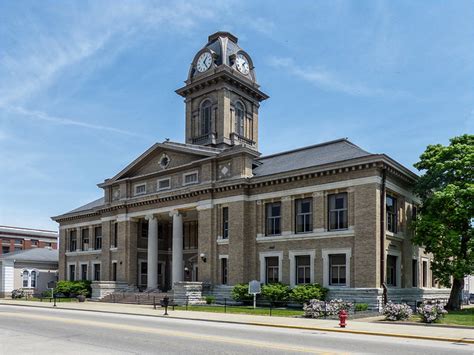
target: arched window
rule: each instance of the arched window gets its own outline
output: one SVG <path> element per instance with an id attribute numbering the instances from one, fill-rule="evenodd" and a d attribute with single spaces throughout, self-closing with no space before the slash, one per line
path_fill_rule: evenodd
<path id="1" fill-rule="evenodd" d="M 239 136 L 243 136 L 245 135 L 244 126 L 244 119 L 245 115 L 244 106 L 239 102 L 238 101 L 235 105 L 235 116 L 236 120 L 235 122 L 236 126 L 235 130 L 236 132 Z"/>
<path id="2" fill-rule="evenodd" d="M 36 288 L 36 284 L 37 272 L 35 271 L 31 271 L 30 278 L 31 279 L 30 286 L 32 288 Z"/>
<path id="3" fill-rule="evenodd" d="M 28 280 L 29 282 L 29 272 L 26 270 L 24 270 L 22 274 L 22 284 L 24 288 L 27 288 L 29 283 Z"/>
<path id="4" fill-rule="evenodd" d="M 211 103 L 209 100 L 205 100 L 201 105 L 200 116 L 200 132 L 201 136 L 207 135 L 210 134 L 211 130 Z"/>

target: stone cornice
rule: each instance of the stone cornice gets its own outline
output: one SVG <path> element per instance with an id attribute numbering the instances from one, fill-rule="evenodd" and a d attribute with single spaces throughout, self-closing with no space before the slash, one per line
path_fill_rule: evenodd
<path id="1" fill-rule="evenodd" d="M 187 82 L 187 85 L 175 91 L 179 95 L 185 97 L 197 91 L 200 91 L 204 88 L 214 85 L 222 81 L 230 83 L 245 92 L 259 101 L 267 100 L 270 97 L 258 89 L 258 85 L 242 78 L 237 77 L 233 73 L 234 70 L 225 66 L 220 66 L 215 69 L 213 73 L 194 81 Z"/>
<path id="2" fill-rule="evenodd" d="M 391 173 L 398 176 L 409 184 L 414 183 L 416 174 L 412 173 L 408 175 L 398 170 L 395 161 L 389 159 L 384 155 L 372 155 L 368 157 L 353 159 L 324 166 L 320 166 L 278 174 L 267 176 L 247 178 L 241 178 L 234 180 L 215 181 L 210 183 L 195 185 L 189 188 L 172 191 L 167 191 L 166 195 L 156 194 L 144 196 L 139 199 L 130 199 L 82 213 L 78 213 L 73 215 L 63 215 L 51 218 L 58 222 L 90 217 L 117 210 L 150 205 L 200 196 L 207 194 L 211 194 L 228 191 L 246 189 L 245 194 L 249 194 L 250 190 L 256 188 L 274 185 L 274 186 L 297 181 L 352 172 L 367 169 L 380 169 L 385 168 Z"/>

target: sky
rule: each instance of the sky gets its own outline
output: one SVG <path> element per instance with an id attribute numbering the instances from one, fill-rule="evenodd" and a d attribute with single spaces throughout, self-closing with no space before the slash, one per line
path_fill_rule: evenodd
<path id="1" fill-rule="evenodd" d="M 103 196 L 97 184 L 114 175 L 153 144 L 168 139 L 184 143 L 184 102 L 174 91 L 183 86 L 193 57 L 206 44 L 208 35 L 220 30 L 229 31 L 239 38 L 239 44 L 252 58 L 261 89 L 271 97 L 262 103 L 259 116 L 259 150 L 265 155 L 344 137 L 372 153 L 385 153 L 411 169 L 428 144 L 447 144 L 452 136 L 474 132 L 474 1 L 313 1 L 131 1 L 71 1 L 14 1 L 0 0 L 0 224 L 56 230 L 58 225 L 49 218 L 63 213 Z"/>

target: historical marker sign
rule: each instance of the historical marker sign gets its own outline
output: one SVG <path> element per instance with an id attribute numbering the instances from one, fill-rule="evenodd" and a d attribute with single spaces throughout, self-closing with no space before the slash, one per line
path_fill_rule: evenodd
<path id="1" fill-rule="evenodd" d="M 56 288 L 57 282 L 55 281 L 49 281 L 47 285 L 47 286 L 49 289 L 53 289 Z"/>
<path id="2" fill-rule="evenodd" d="M 248 293 L 251 294 L 260 294 L 261 292 L 261 285 L 259 281 L 255 280 L 249 282 L 249 289 Z"/>

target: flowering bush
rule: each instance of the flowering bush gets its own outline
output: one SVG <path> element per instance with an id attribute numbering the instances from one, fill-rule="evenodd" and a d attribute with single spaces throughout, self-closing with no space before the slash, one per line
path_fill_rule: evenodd
<path id="1" fill-rule="evenodd" d="M 438 303 L 436 304 L 432 304 L 428 302 L 424 302 L 421 306 L 417 308 L 417 312 L 421 315 L 422 319 L 423 322 L 427 323 L 431 323 L 436 321 L 443 317 L 447 312 L 442 305 Z"/>
<path id="2" fill-rule="evenodd" d="M 384 306 L 383 311 L 384 316 L 385 314 L 385 319 L 390 321 L 405 320 L 409 318 L 412 314 L 412 310 L 408 305 L 404 303 L 400 304 L 395 304 L 390 301 Z"/>
<path id="3" fill-rule="evenodd" d="M 326 315 L 338 315 L 339 311 L 343 309 L 348 311 L 353 308 L 353 304 L 349 302 L 344 301 L 340 299 L 331 300 L 330 302 L 326 302 L 314 299 L 304 304 L 303 308 L 305 317 L 312 318 L 317 318 Z"/>

